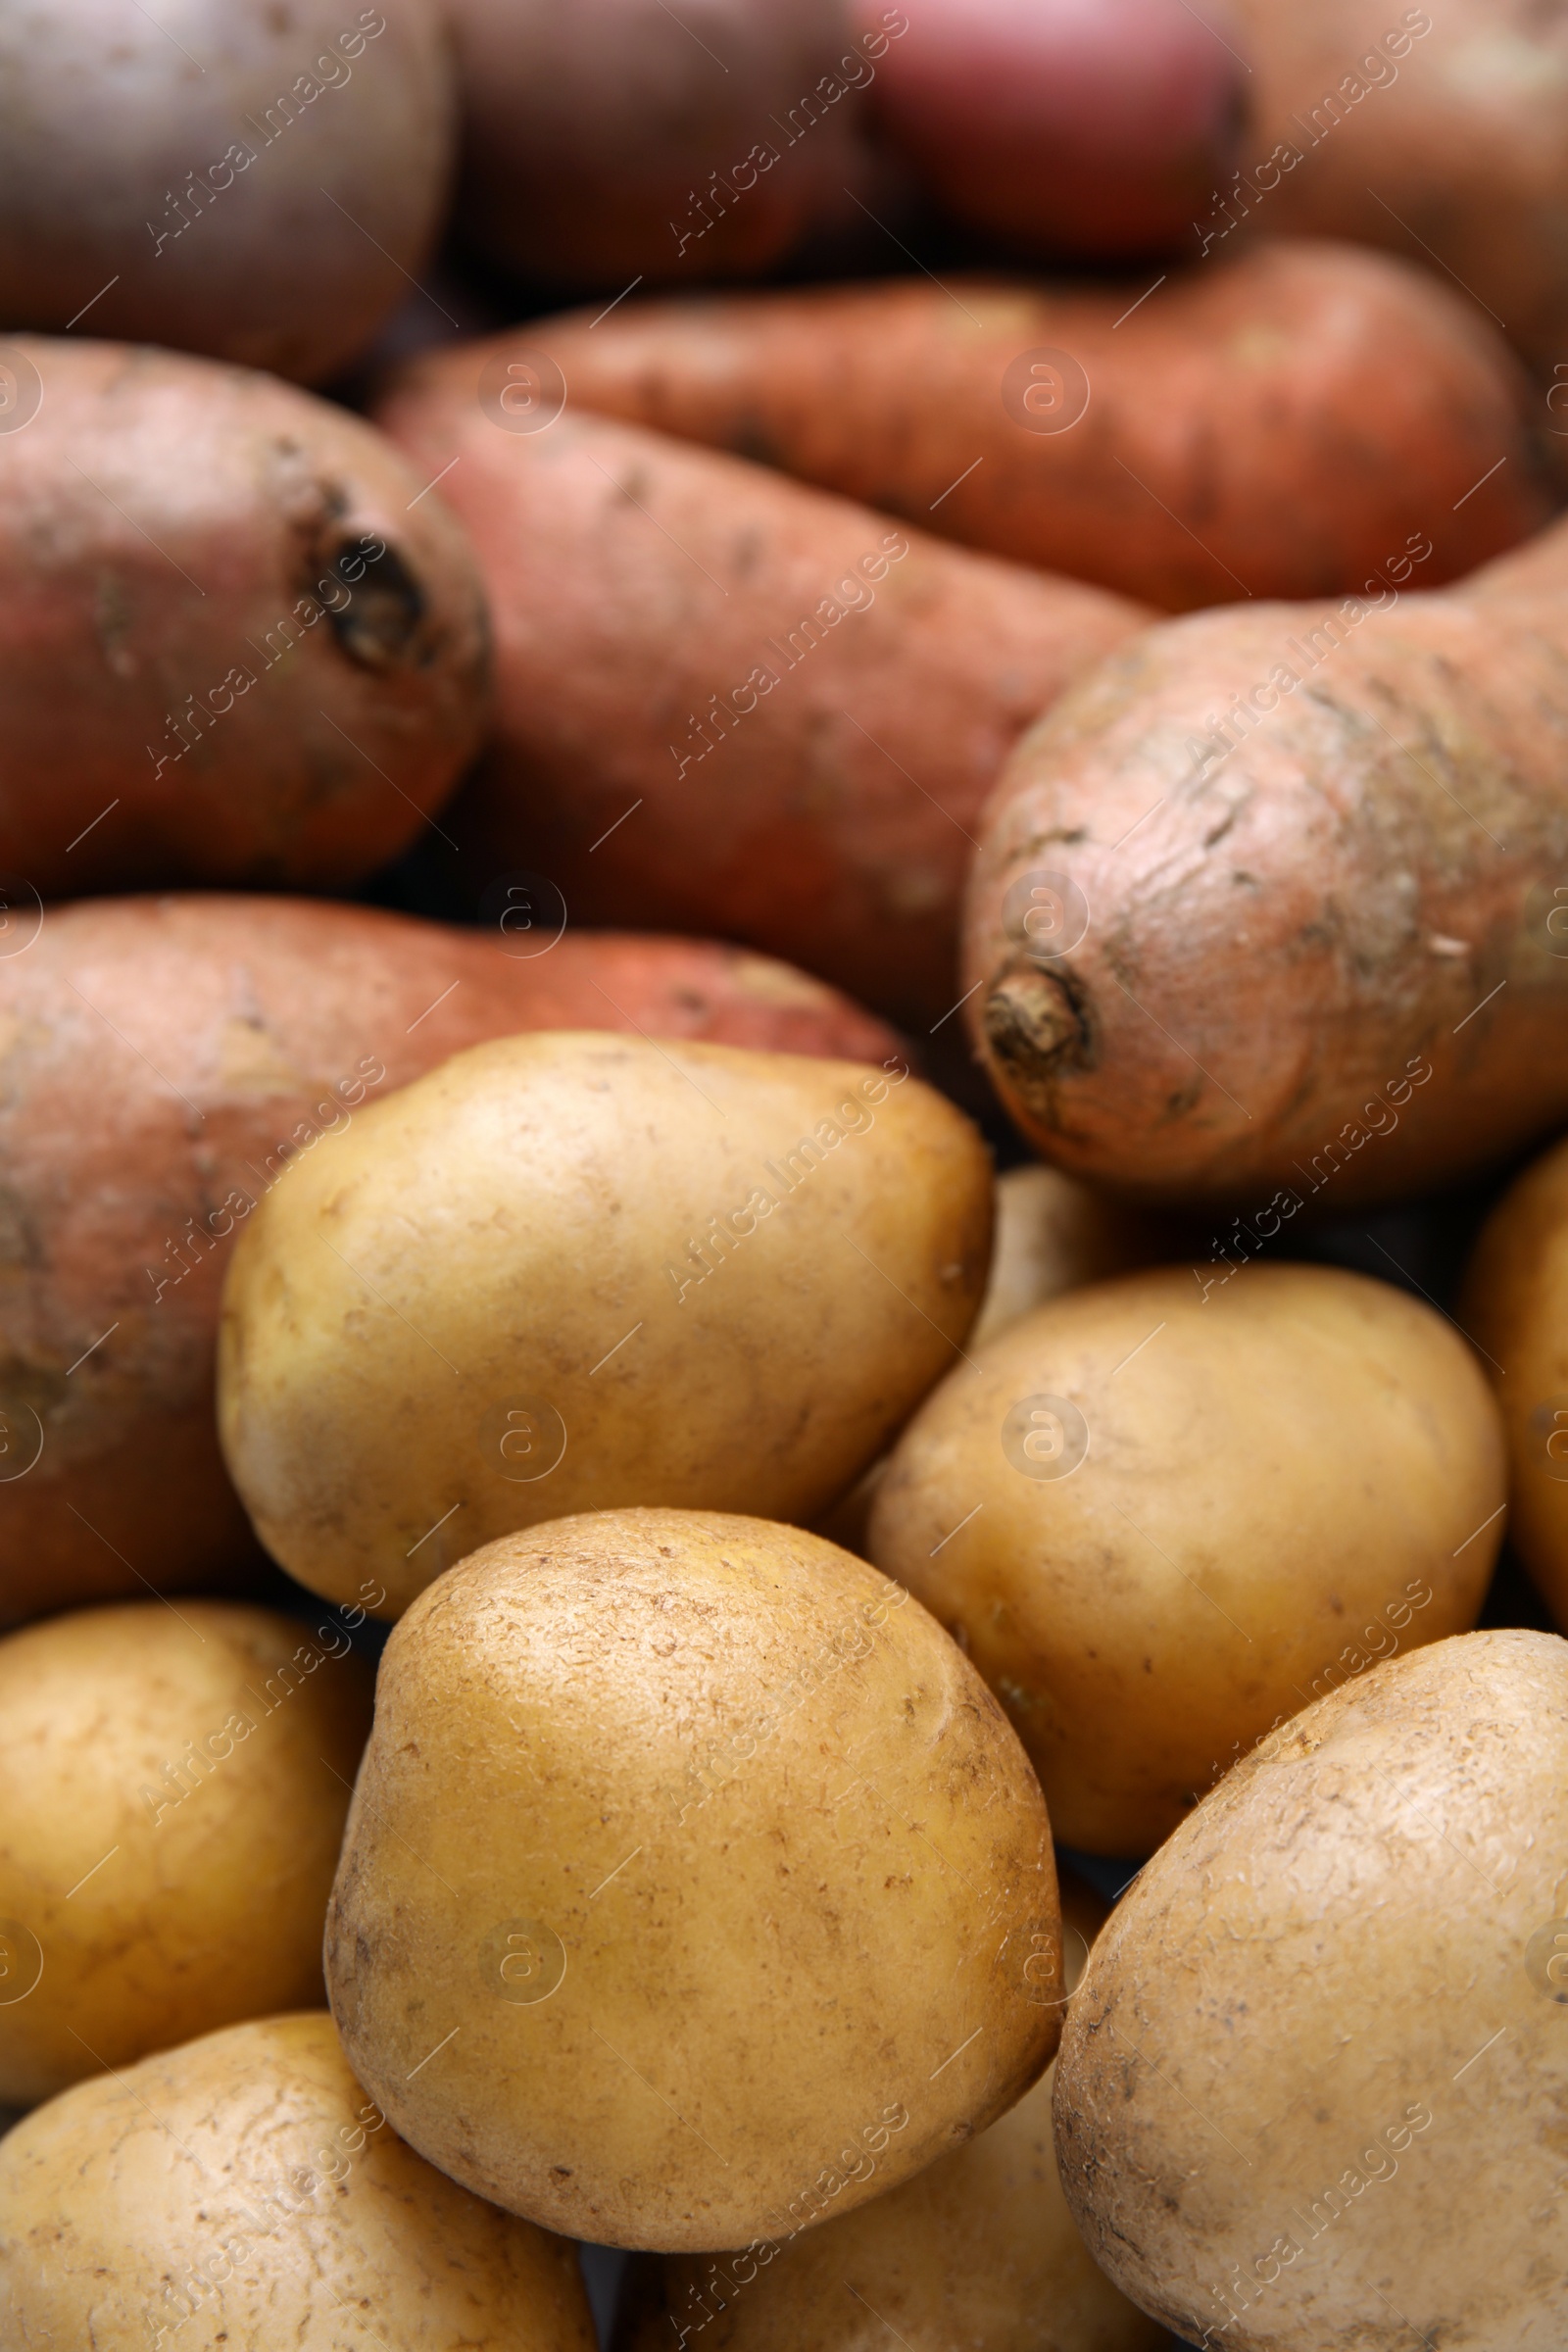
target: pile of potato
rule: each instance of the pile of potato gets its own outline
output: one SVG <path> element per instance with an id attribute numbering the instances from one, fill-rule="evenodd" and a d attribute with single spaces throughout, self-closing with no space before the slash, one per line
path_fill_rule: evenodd
<path id="1" fill-rule="evenodd" d="M 0 0 L 0 2352 L 1563 2352 L 1568 2316 L 1568 38 L 1552 11 L 1201 0 Z"/>

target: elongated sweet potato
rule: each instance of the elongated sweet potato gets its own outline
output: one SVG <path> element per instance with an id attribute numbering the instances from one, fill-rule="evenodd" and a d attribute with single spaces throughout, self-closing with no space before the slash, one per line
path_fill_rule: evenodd
<path id="1" fill-rule="evenodd" d="M 598 417 L 570 413 L 537 433 L 504 431 L 474 386 L 503 381 L 525 334 L 425 356 L 388 390 L 378 418 L 430 476 L 449 466 L 443 486 L 468 526 L 486 575 L 496 636 L 498 725 L 485 760 L 441 821 L 483 882 L 499 867 L 528 864 L 551 876 L 583 918 L 722 932 L 786 955 L 900 1016 L 930 1023 L 956 1004 L 957 906 L 982 803 L 1013 739 L 1068 679 L 1147 617 L 1119 598 L 961 552 L 756 466 Z"/>
<path id="2" fill-rule="evenodd" d="M 991 808 L 970 894 L 966 977 L 976 1034 L 1008 1108 L 1044 1152 L 1066 1167 L 1148 1199 L 1218 1200 L 1248 1212 L 1230 1239 L 1245 1257 L 1308 1203 L 1340 1208 L 1434 1187 L 1503 1154 L 1568 1117 L 1568 965 L 1559 932 L 1568 874 L 1568 526 L 1559 523 L 1538 548 L 1490 568 L 1462 589 L 1307 607 L 1250 607 L 1159 624 L 1111 657 L 1017 747 Z"/>
<path id="3" fill-rule="evenodd" d="M 84 318 L 84 332 L 199 351 L 316 382 L 347 364 L 403 296 L 437 235 L 455 149 L 454 80 L 440 9 L 430 0 L 184 0 L 176 13 L 145 7 L 135 0 L 8 0 L 0 8 L 0 86 L 5 90 L 5 139 L 0 144 L 0 314 L 8 325 L 61 331 Z"/>
<path id="4" fill-rule="evenodd" d="M 1568 31 L 1561 11 L 1530 0 L 1446 0 L 1435 8 L 1392 6 L 1389 0 L 1235 0 L 1239 42 L 1251 64 L 1251 117 L 1238 172 L 1218 185 L 1192 224 L 1196 250 L 1228 251 L 1250 232 L 1353 238 L 1447 272 L 1490 309 L 1521 350 L 1549 370 L 1567 356 L 1568 254 L 1561 227 L 1568 201 Z"/>
<path id="5" fill-rule="evenodd" d="M 741 951 L 690 941 L 557 932 L 553 908 L 514 886 L 489 935 L 351 906 L 214 895 L 98 902 L 49 908 L 33 938 L 12 910 L 0 979 L 0 1624 L 72 1603 L 214 1582 L 251 1553 L 245 1519 L 221 1467 L 214 1423 L 213 1365 L 220 1290 L 233 1235 L 302 1152 L 330 1150 L 357 1110 L 472 1043 L 532 1028 L 601 1028 L 880 1060 L 897 1043 L 878 1021 L 803 974 Z"/>
<path id="6" fill-rule="evenodd" d="M 587 313 L 541 323 L 533 337 L 560 367 L 576 401 L 759 459 L 979 548 L 1093 580 L 1172 611 L 1246 597 L 1305 597 L 1352 591 L 1414 532 L 1431 540 L 1430 582 L 1456 577 L 1544 524 L 1553 508 L 1537 430 L 1548 422 L 1498 333 L 1460 297 L 1415 270 L 1353 248 L 1286 242 L 1137 284 L 1058 286 L 968 277 L 623 305 L 594 325 Z"/>
<path id="7" fill-rule="evenodd" d="M 446 794 L 476 742 L 484 715 L 486 638 L 481 591 L 464 533 L 425 483 L 363 419 L 261 374 L 146 348 L 26 338 L 0 348 L 0 872 L 44 897 L 170 882 L 331 886 L 363 875 L 403 849 Z"/>

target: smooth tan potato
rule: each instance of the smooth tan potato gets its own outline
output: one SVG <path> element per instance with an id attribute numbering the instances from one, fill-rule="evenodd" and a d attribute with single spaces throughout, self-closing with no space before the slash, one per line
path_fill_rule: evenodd
<path id="1" fill-rule="evenodd" d="M 992 1263 L 988 1287 L 969 1342 L 970 1349 L 989 1341 L 1025 1314 L 1073 1289 L 1170 1257 L 1175 1235 L 1172 1223 L 1096 1193 L 1054 1167 L 1039 1164 L 1010 1169 L 998 1177 Z"/>
<path id="2" fill-rule="evenodd" d="M 1416 2342 L 1466 2352 L 1557 2352 L 1568 2333 L 1568 2245 L 1561 2225 L 1568 2079 L 1568 1643 L 1537 1631 L 1476 1633 L 1390 1662 L 1306 1710 L 1237 1768 L 1146 1868 L 1099 1940 L 1065 2026 L 1054 2101 L 1063 2186 L 1092 2251 L 1123 2289 L 1188 2339 L 1241 2352 L 1400 2352 Z"/>
<path id="3" fill-rule="evenodd" d="M 70 2090 L 24 2121 L 0 2147 L 0 2331 L 17 2352 L 92 2346 L 95 2352 L 592 2352 L 595 2334 L 572 2248 L 470 2196 L 409 2150 L 349 2071 L 329 2017 L 318 2012 L 242 2024 Z"/>
<path id="4" fill-rule="evenodd" d="M 1508 1190 L 1483 1229 L 1466 1275 L 1459 1319 L 1476 1340 L 1503 1420 L 1509 1454 L 1509 1529 L 1513 1542 L 1560 1625 L 1568 1629 L 1568 1144 L 1559 1144 L 1532 1164 Z M 1548 936 L 1568 931 L 1568 915 L 1559 924 L 1547 921 Z"/>
<path id="5" fill-rule="evenodd" d="M 30 2104 L 104 2067 L 115 2068 L 237 2020 L 320 2000 L 320 1935 L 355 1771 L 369 1728 L 372 1677 L 333 1617 L 317 1627 L 259 1608 L 191 1598 L 174 1607 L 155 1600 L 67 1614 L 0 1641 L 0 2103 Z"/>
<path id="6" fill-rule="evenodd" d="M 84 332 L 187 348 L 313 382 L 348 362 L 406 294 L 436 236 L 451 168 L 455 124 L 453 74 L 438 10 L 426 0 L 185 0 L 177 12 L 157 12 L 131 0 L 7 0 L 0 8 L 0 81 L 6 89 L 5 139 L 0 149 L 0 209 L 7 230 L 0 266 L 0 310 L 9 325 L 62 330 L 84 316 Z"/>
<path id="7" fill-rule="evenodd" d="M 581 2237 L 659 2251 L 736 2245 L 849 2211 L 967 2139 L 1016 2100 L 1050 2059 L 1058 2035 L 1061 1942 L 1049 1822 L 1022 1749 L 981 1681 L 924 1610 L 863 1563 L 794 1528 L 717 1514 L 640 1509 L 586 1515 L 504 1539 L 459 1565 L 417 1601 L 391 1638 L 330 1912 L 325 1952 L 329 1993 L 351 2063 L 406 2137 L 440 2168 L 500 2204 Z"/>
<path id="8" fill-rule="evenodd" d="M 805 1520 L 829 1503 L 878 1452 L 961 1347 L 985 1281 L 991 1213 L 989 1160 L 975 1130 L 894 1055 L 883 1069 L 706 1046 L 555 1032 L 477 1046 L 363 1114 L 335 1148 L 266 1198 L 237 1245 L 224 1292 L 219 1369 L 220 1430 L 231 1474 L 264 1543 L 304 1584 L 334 1598 L 377 1581 L 393 1616 L 445 1566 L 495 1536 L 580 1509 L 653 1501 Z"/>
<path id="9" fill-rule="evenodd" d="M 1249 1742 L 1375 1658 L 1474 1625 L 1497 1546 L 1505 1493 L 1501 1432 L 1477 1361 L 1444 1318 L 1398 1290 L 1336 1268 L 1253 1264 L 1203 1297 L 1187 1267 L 1132 1275 L 1066 1296 L 1015 1325 L 942 1385 L 901 1438 L 872 1510 L 870 1553 L 955 1631 L 1009 1713 L 1041 1777 L 1058 1837 L 1084 1850 L 1134 1856 L 1152 1850 Z"/>
<path id="10" fill-rule="evenodd" d="M 739 2255 L 643 2258 L 632 2265 L 616 2318 L 615 2352 L 671 2352 L 671 2345 L 698 2340 L 710 2352 L 886 2352 L 890 2334 L 918 2352 L 1159 2352 L 1167 2342 L 1162 2330 L 1123 2298 L 1092 2261 L 1062 2197 L 1052 2141 L 1052 2065 L 1020 2102 L 971 2143 L 939 2159 L 902 2185 L 799 2239 L 761 2240 Z M 1075 1987 L 1108 1908 L 1080 1877 L 1063 1871 L 1059 1882 L 1068 1989 Z"/>
<path id="11" fill-rule="evenodd" d="M 51 906 L 32 936 L 16 908 L 0 931 L 0 1625 L 74 1604 L 190 1589 L 211 1591 L 257 1574 L 259 1553 L 219 1453 L 214 1397 L 220 1293 L 231 1242 L 262 1197 L 318 1150 L 328 1155 L 363 1104 L 482 1039 L 532 1029 L 595 1027 L 866 1060 L 891 1054 L 898 1041 L 880 1022 L 803 972 L 720 943 L 555 928 L 549 896 L 515 875 L 499 890 L 487 931 L 399 915 L 367 906 L 270 896 L 184 894 Z"/>
<path id="12" fill-rule="evenodd" d="M 489 638 L 482 586 L 463 527 L 398 451 L 360 416 L 254 371 L 145 347 L 29 336 L 0 349 L 0 695 L 8 717 L 0 781 L 0 880 L 7 908 L 31 909 L 43 898 L 180 882 L 325 888 L 361 878 L 405 849 L 428 821 L 479 743 L 486 714 Z M 32 388 L 8 396 L 24 367 Z"/>

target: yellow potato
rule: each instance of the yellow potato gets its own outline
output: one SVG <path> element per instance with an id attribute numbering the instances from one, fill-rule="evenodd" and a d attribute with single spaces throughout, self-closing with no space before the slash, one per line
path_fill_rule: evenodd
<path id="1" fill-rule="evenodd" d="M 154 1600 L 83 1611 L 43 1622 L 0 1640 L 0 2105 L 34 2103 L 105 2066 L 115 2068 L 230 2022 L 321 1999 L 320 1935 L 354 1775 L 369 1725 L 372 1678 L 338 1623 L 312 1626 L 255 1607 L 182 1598 L 178 1608 Z"/>
<path id="2" fill-rule="evenodd" d="M 808 1520 L 852 1483 L 959 1351 L 985 1283 L 991 1215 L 989 1158 L 971 1124 L 894 1058 L 883 1068 L 730 1048 L 577 1033 L 539 1033 L 476 1047 L 358 1115 L 352 1129 L 265 1199 L 238 1242 L 223 1299 L 219 1414 L 228 1467 L 263 1541 L 302 1583 L 338 1599 L 379 1581 L 393 1616 L 446 1566 L 498 1535 L 581 1509 L 657 1502 Z"/>
<path id="3" fill-rule="evenodd" d="M 1066 2022 L 1054 2100 L 1063 2187 L 1093 2252 L 1121 2288 L 1189 2340 L 1239 2352 L 1560 2351 L 1568 2336 L 1568 2240 L 1562 2229 L 1568 2044 L 1568 1644 L 1552 1635 L 1513 1629 L 1462 1637 L 1389 1662 L 1306 1710 L 1229 1776 L 1148 1865 L 1100 1938 Z"/>
<path id="4" fill-rule="evenodd" d="M 1474 1625 L 1500 1536 L 1504 1494 L 1501 1432 L 1475 1356 L 1443 1317 L 1393 1288 L 1336 1268 L 1255 1264 L 1203 1294 L 1187 1268 L 1136 1274 L 1068 1295 L 1014 1325 L 942 1385 L 900 1439 L 872 1510 L 870 1555 L 954 1629 L 1010 1714 L 1041 1778 L 1058 1837 L 1085 1850 L 1137 1856 L 1153 1849 L 1242 1750 L 1270 1727 L 1373 1660 Z"/>
<path id="5" fill-rule="evenodd" d="M 617 2352 L 664 2352 L 698 2338 L 705 2352 L 885 2352 L 894 2340 L 916 2352 L 1165 2352 L 1166 2334 L 1114 2289 L 1088 2254 L 1061 2192 L 1052 2141 L 1052 2066 L 1017 2105 L 980 2135 L 883 2196 L 797 2239 L 764 2240 L 740 2255 L 641 2258 L 629 2275 L 617 2326 Z M 1106 1908 L 1084 1882 L 1064 1872 L 1060 1886 L 1068 1987 L 1075 1986 Z"/>
<path id="6" fill-rule="evenodd" d="M 405 2137 L 442 2171 L 510 2209 L 583 2238 L 656 2250 L 693 2250 L 804 2229 L 880 2193 L 983 2129 L 1036 2080 L 1058 2039 L 1061 1943 L 1049 1821 L 1026 1757 L 984 1685 L 924 1610 L 863 1563 L 798 1530 L 722 1515 L 644 1509 L 586 1515 L 503 1539 L 454 1569 L 416 1602 L 392 1635 L 328 1921 L 326 1982 L 350 2062 Z"/>
<path id="7" fill-rule="evenodd" d="M 1176 1255 L 1172 1222 L 1102 1196 L 1055 1167 L 1038 1164 L 1013 1168 L 997 1178 L 996 1221 L 990 1281 L 969 1343 L 971 1351 L 1033 1309 L 1069 1291 Z"/>
<path id="8" fill-rule="evenodd" d="M 572 2249 L 481 2202 L 426 2165 L 398 2137 L 349 2071 L 328 2016 L 316 2012 L 242 2024 L 74 2088 L 37 2111 L 0 2144 L 0 2338 L 12 2352 L 593 2352 L 594 2330 Z"/>
<path id="9" fill-rule="evenodd" d="M 1462 1326 L 1475 1337 L 1501 1412 L 1507 1439 L 1510 1471 L 1509 1523 L 1511 1539 L 1560 1625 L 1568 1629 L 1568 1144 L 1559 1144 L 1530 1166 L 1505 1195 L 1484 1228 L 1466 1275 L 1459 1313 Z"/>

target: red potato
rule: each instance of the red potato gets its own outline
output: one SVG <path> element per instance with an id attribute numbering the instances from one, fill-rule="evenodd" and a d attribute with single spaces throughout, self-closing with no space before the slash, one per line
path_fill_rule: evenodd
<path id="1" fill-rule="evenodd" d="M 909 32 L 884 58 L 868 107 L 892 146 L 916 166 L 923 182 L 953 216 L 1024 251 L 1104 257 L 1144 254 L 1175 245 L 1234 165 L 1247 82 L 1234 24 L 1223 10 L 1191 8 L 1183 0 L 908 0 Z"/>
<path id="2" fill-rule="evenodd" d="M 360 418 L 264 375 L 145 348 L 27 338 L 0 349 L 0 391 L 9 380 L 18 404 L 0 411 L 0 672 L 6 726 L 0 758 L 0 869 L 11 901 L 172 882 L 332 887 L 363 876 L 409 845 L 475 748 L 485 715 L 487 640 L 481 589 L 465 534 L 397 452 Z"/>
<path id="3" fill-rule="evenodd" d="M 623 285 L 632 276 L 678 280 L 754 271 L 779 260 L 821 213 L 833 210 L 855 166 L 852 137 L 860 96 L 907 21 L 901 9 L 875 4 L 854 28 L 842 0 L 685 0 L 678 11 L 645 0 L 450 0 L 465 120 L 464 216 L 476 240 L 498 261 L 550 282 Z"/>
<path id="4" fill-rule="evenodd" d="M 524 863 L 549 875 L 586 919 L 720 931 L 787 955 L 900 1017 L 930 1024 L 955 1005 L 956 909 L 983 802 L 1016 734 L 1073 674 L 1141 623 L 1143 612 L 1098 591 L 969 555 L 752 466 L 596 417 L 570 414 L 536 433 L 498 430 L 492 395 L 476 399 L 527 347 L 516 335 L 426 356 L 396 380 L 377 411 L 380 422 L 442 486 L 468 526 L 485 571 L 496 630 L 498 726 L 480 769 L 442 821 L 481 874 Z"/>
<path id="5" fill-rule="evenodd" d="M 301 1152 L 330 1148 L 356 1111 L 472 1043 L 532 1028 L 605 1028 L 865 1060 L 885 1058 L 897 1042 L 880 1023 L 807 976 L 744 952 L 691 941 L 555 932 L 545 904 L 514 890 L 490 936 L 353 906 L 218 896 L 91 902 L 48 910 L 30 943 L 13 915 L 0 985 L 0 1625 L 75 1603 L 226 1581 L 255 1558 L 246 1521 L 221 1466 L 214 1421 L 214 1355 L 220 1287 L 233 1236 Z"/>
<path id="6" fill-rule="evenodd" d="M 1568 960 L 1556 936 L 1568 875 L 1568 523 L 1445 595 L 1406 595 L 1385 581 L 1377 603 L 1250 607 L 1158 625 L 1110 658 L 1018 746 L 991 807 L 970 891 L 965 975 L 976 1036 L 1007 1108 L 1039 1148 L 1060 1165 L 1131 1196 L 1241 1208 L 1226 1247 L 1245 1259 L 1308 1204 L 1338 1209 L 1435 1188 L 1500 1157 L 1568 1119 Z"/>
<path id="7" fill-rule="evenodd" d="M 587 312 L 541 323 L 532 338 L 564 372 L 571 397 L 590 407 L 750 456 L 981 549 L 1069 573 L 1171 610 L 1247 597 L 1302 597 L 1350 591 L 1415 536 L 1430 541 L 1429 585 L 1459 575 L 1539 528 L 1553 510 L 1527 378 L 1488 320 L 1422 272 L 1349 247 L 1282 243 L 1155 282 L 1058 286 L 967 277 L 625 304 L 594 325 Z"/>
<path id="8" fill-rule="evenodd" d="M 9 326 L 62 331 L 85 317 L 87 333 L 187 348 L 314 382 L 351 360 L 404 296 L 437 237 L 453 158 L 456 113 L 452 70 L 440 10 L 429 0 L 186 0 L 172 16 L 128 0 L 5 0 L 0 7 L 0 87 L 6 92 L 0 157 L 0 311 Z"/>
<path id="9" fill-rule="evenodd" d="M 1220 185 L 1193 224 L 1195 247 L 1218 255 L 1251 233 L 1345 237 L 1386 248 L 1459 284 L 1488 309 L 1523 353 L 1561 382 L 1568 352 L 1568 248 L 1562 228 L 1568 202 L 1568 19 L 1533 0 L 1446 0 L 1437 8 L 1390 6 L 1390 0 L 1235 0 L 1239 43 L 1255 70 L 1249 83 L 1253 110 L 1238 172 Z M 1568 416 L 1554 413 L 1550 429 L 1563 431 Z"/>
<path id="10" fill-rule="evenodd" d="M 724 931 L 803 962 L 900 1017 L 932 1022 L 956 1003 L 956 913 L 981 806 L 1016 734 L 1067 680 L 1147 617 L 1121 599 L 965 554 L 753 466 L 591 416 L 569 416 L 538 435 L 501 433 L 473 396 L 475 353 L 427 357 L 395 384 L 378 413 L 387 430 L 432 472 L 457 459 L 446 486 L 480 549 L 495 615 L 499 717 L 492 748 L 444 822 L 481 872 L 524 861 L 547 872 L 587 918 Z M 479 347 L 489 369 L 515 341 Z"/>

